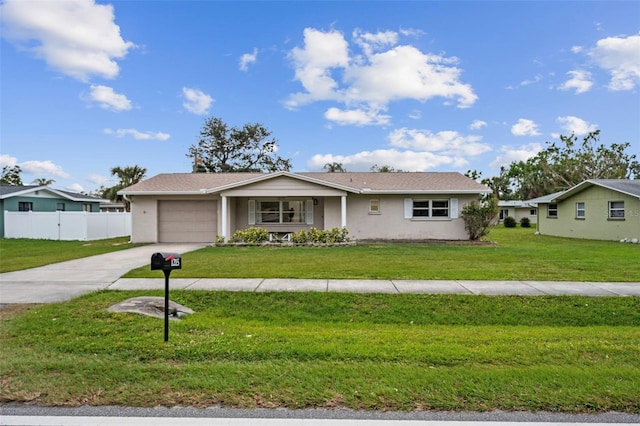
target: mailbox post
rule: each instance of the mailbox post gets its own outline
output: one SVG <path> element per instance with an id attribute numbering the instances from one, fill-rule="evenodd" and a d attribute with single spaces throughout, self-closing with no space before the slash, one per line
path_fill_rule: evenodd
<path id="1" fill-rule="evenodd" d="M 167 342 L 169 337 L 169 277 L 172 270 L 177 269 L 181 269 L 181 256 L 177 253 L 164 253 L 156 252 L 151 257 L 151 270 L 162 270 L 164 274 L 165 280 L 164 326 L 164 341 Z"/>

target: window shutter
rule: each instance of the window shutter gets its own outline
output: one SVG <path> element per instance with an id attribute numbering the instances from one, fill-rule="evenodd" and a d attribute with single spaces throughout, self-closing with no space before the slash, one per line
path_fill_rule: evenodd
<path id="1" fill-rule="evenodd" d="M 459 217 L 458 206 L 458 200 L 457 198 L 453 198 L 451 199 L 450 200 L 450 218 L 452 219 L 456 219 Z"/>
<path id="2" fill-rule="evenodd" d="M 314 207 L 313 200 L 306 200 L 305 211 L 306 224 L 311 225 L 314 223 Z"/>
<path id="3" fill-rule="evenodd" d="M 413 199 L 411 198 L 405 198 L 404 201 L 404 218 L 407 219 L 411 219 L 413 216 Z"/>
<path id="4" fill-rule="evenodd" d="M 255 200 L 248 200 L 248 221 L 249 225 L 255 225 L 256 223 L 256 204 Z"/>

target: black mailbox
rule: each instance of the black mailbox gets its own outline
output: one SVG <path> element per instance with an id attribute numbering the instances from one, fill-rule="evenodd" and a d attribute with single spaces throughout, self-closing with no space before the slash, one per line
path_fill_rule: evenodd
<path id="1" fill-rule="evenodd" d="M 181 256 L 177 253 L 164 253 L 156 252 L 151 257 L 151 270 L 157 270 L 170 271 L 176 269 L 181 269 Z"/>

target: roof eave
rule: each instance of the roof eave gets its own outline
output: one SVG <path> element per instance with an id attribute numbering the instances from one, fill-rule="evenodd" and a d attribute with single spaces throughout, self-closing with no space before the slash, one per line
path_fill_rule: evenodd
<path id="1" fill-rule="evenodd" d="M 402 194 L 413 195 L 444 194 L 479 195 L 484 194 L 488 194 L 492 193 L 492 190 L 444 190 L 446 189 L 438 190 L 374 190 L 365 188 L 359 191 L 360 194 L 388 194 L 395 195 Z"/>

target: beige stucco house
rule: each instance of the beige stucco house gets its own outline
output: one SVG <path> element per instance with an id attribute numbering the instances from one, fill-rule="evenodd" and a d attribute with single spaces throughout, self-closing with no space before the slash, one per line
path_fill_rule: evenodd
<path id="1" fill-rule="evenodd" d="M 456 172 L 346 173 L 304 173 L 278 172 L 274 173 L 205 173 L 161 174 L 126 188 L 119 192 L 131 201 L 133 242 L 212 242 L 219 236 L 229 239 L 235 231 L 253 226 L 265 227 L 269 232 L 285 235 L 302 229 L 327 229 L 347 227 L 350 237 L 359 240 L 381 239 L 394 240 L 417 240 L 432 239 L 461 240 L 469 238 L 460 215 L 463 206 L 492 190 Z"/>
<path id="2" fill-rule="evenodd" d="M 640 180 L 596 179 L 592 179 L 583 182 L 566 191 L 561 192 L 529 201 L 538 203 L 537 232 L 542 234 L 578 238 L 604 240 L 640 239 Z"/>
<path id="3" fill-rule="evenodd" d="M 513 200 L 500 200 L 498 204 L 499 208 L 499 223 L 502 223 L 507 216 L 512 217 L 519 223 L 522 218 L 528 218 L 532 224 L 535 224 L 537 219 L 537 204 L 531 201 Z"/>

